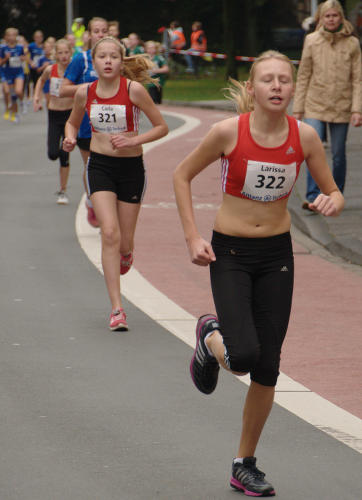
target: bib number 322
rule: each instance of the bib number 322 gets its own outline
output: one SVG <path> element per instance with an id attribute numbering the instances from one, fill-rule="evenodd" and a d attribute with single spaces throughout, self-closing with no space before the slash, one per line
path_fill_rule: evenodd
<path id="1" fill-rule="evenodd" d="M 280 176 L 276 177 L 272 175 L 267 176 L 259 174 L 258 176 L 257 174 L 257 182 L 254 187 L 257 188 L 261 188 L 265 187 L 268 189 L 283 189 L 284 183 L 286 179 L 286 177 L 284 176 Z"/>

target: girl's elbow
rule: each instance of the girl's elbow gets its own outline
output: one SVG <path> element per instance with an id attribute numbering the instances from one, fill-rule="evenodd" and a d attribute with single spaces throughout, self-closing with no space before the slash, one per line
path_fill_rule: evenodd
<path id="1" fill-rule="evenodd" d="M 166 123 L 165 123 L 161 125 L 160 132 L 160 137 L 163 137 L 167 135 L 169 131 L 169 129 Z"/>

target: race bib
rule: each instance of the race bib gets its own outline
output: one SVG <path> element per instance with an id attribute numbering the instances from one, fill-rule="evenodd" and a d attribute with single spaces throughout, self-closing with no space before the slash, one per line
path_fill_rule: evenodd
<path id="1" fill-rule="evenodd" d="M 296 163 L 294 162 L 288 165 L 248 160 L 247 168 L 247 172 L 244 185 L 241 192 L 244 197 L 257 201 L 268 202 L 278 200 L 288 195 L 296 181 L 297 171 Z"/>
<path id="2" fill-rule="evenodd" d="M 90 115 L 90 120 L 93 127 L 95 131 L 103 133 L 107 133 L 111 134 L 123 132 L 127 131 L 126 110 L 126 105 L 113 105 L 91 104 Z"/>
<path id="3" fill-rule="evenodd" d="M 22 62 L 19 56 L 11 56 L 9 59 L 9 67 L 12 68 L 18 68 L 22 67 Z"/>
<path id="4" fill-rule="evenodd" d="M 51 77 L 50 82 L 50 94 L 54 96 L 59 97 L 60 88 L 63 80 L 63 78 L 55 77 Z"/>
<path id="5" fill-rule="evenodd" d="M 39 61 L 42 56 L 40 55 L 34 55 L 33 59 L 33 63 L 37 66 Z"/>

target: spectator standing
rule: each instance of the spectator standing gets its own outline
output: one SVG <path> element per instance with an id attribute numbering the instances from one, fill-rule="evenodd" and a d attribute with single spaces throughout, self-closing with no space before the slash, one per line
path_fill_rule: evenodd
<path id="1" fill-rule="evenodd" d="M 171 51 L 173 49 L 180 50 L 184 49 L 186 44 L 186 40 L 183 32 L 183 28 L 181 27 L 179 22 L 177 20 L 170 22 L 170 27 L 168 31 L 168 35 L 170 46 Z M 176 53 L 171 53 L 171 59 L 176 63 L 181 63 L 184 58 L 180 55 Z"/>
<path id="2" fill-rule="evenodd" d="M 349 124 L 356 126 L 361 126 L 361 51 L 358 39 L 354 36 L 352 23 L 345 19 L 342 7 L 338 0 L 328 0 L 320 6 L 320 19 L 316 31 L 307 35 L 305 39 L 298 75 L 293 110 L 294 116 L 298 119 L 305 118 L 305 122 L 313 126 L 323 140 L 327 124 L 329 129 L 333 164 L 333 175 L 340 192 L 344 191 L 346 172 L 346 142 Z M 320 192 L 312 176 L 308 172 L 306 199 L 302 206 L 306 209 L 310 209 L 309 204 L 314 201 Z"/>
<path id="3" fill-rule="evenodd" d="M 192 23 L 191 43 L 190 50 L 205 52 L 207 49 L 207 39 L 204 31 L 202 28 L 202 24 L 199 20 Z M 187 71 L 198 75 L 198 70 L 201 55 L 196 55 L 186 54 L 185 57 L 188 66 Z"/>
<path id="4" fill-rule="evenodd" d="M 162 104 L 162 91 L 165 84 L 167 75 L 169 72 L 169 68 L 164 57 L 160 53 L 160 44 L 154 41 L 150 40 L 145 43 L 146 54 L 148 54 L 155 67 L 155 72 L 150 74 L 152 78 L 158 79 L 159 85 L 150 82 L 147 86 L 148 91 L 153 101 L 157 104 Z"/>
<path id="5" fill-rule="evenodd" d="M 81 52 L 83 47 L 83 35 L 86 30 L 84 23 L 84 19 L 80 17 L 79 18 L 75 18 L 73 23 L 71 27 L 72 32 L 74 35 L 76 40 L 75 43 L 76 52 Z"/>

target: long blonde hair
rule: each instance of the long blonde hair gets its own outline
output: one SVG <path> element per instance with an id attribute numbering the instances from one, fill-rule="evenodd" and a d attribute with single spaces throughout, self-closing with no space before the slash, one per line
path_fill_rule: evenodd
<path id="1" fill-rule="evenodd" d="M 320 9 L 319 14 L 319 21 L 316 29 L 323 27 L 323 18 L 328 9 L 334 9 L 340 14 L 341 18 L 341 22 L 349 34 L 359 37 L 356 33 L 353 25 L 350 21 L 345 18 L 344 11 L 342 6 L 338 0 L 327 0 L 319 5 Z"/>
<path id="2" fill-rule="evenodd" d="M 293 80 L 295 80 L 296 72 L 295 68 L 291 60 L 286 55 L 274 50 L 269 50 L 260 54 L 255 60 L 250 68 L 249 79 L 246 81 L 241 82 L 232 78 L 229 78 L 230 86 L 225 89 L 227 91 L 226 98 L 234 102 L 238 113 L 243 113 L 251 111 L 254 109 L 254 101 L 247 91 L 246 86 L 248 82 L 253 83 L 255 76 L 256 66 L 261 62 L 272 59 L 277 59 L 288 63 L 291 69 Z"/>
<path id="3" fill-rule="evenodd" d="M 124 44 L 119 42 L 118 40 L 110 36 L 106 36 L 96 42 L 91 51 L 92 59 L 95 56 L 97 49 L 102 42 L 111 41 L 119 48 L 123 65 L 121 72 L 122 76 L 135 81 L 143 83 L 152 83 L 158 85 L 158 80 L 150 77 L 149 72 L 154 66 L 148 55 L 142 54 L 127 57 L 125 56 L 126 50 Z"/>
<path id="4" fill-rule="evenodd" d="M 334 8 L 339 14 L 341 16 L 342 22 L 343 24 L 345 20 L 344 12 L 342 6 L 338 0 L 327 0 L 319 5 L 319 26 L 321 23 L 321 21 L 327 10 Z"/>

